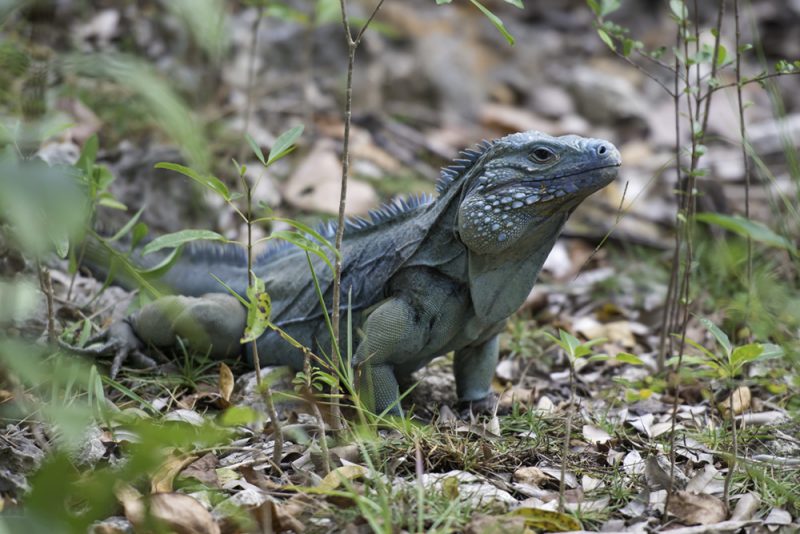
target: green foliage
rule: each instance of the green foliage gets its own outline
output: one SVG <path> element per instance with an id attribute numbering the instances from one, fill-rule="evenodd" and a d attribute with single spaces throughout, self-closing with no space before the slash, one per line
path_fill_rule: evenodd
<path id="1" fill-rule="evenodd" d="M 788 239 L 776 233 L 760 222 L 751 220 L 738 215 L 727 215 L 716 213 L 700 213 L 695 215 L 695 220 L 720 227 L 733 232 L 743 237 L 747 237 L 758 243 L 761 243 L 769 246 L 786 250 L 796 256 L 798 253 L 796 246 Z"/>
<path id="2" fill-rule="evenodd" d="M 50 167 L 41 160 L 21 158 L 8 147 L 0 156 L 0 219 L 9 224 L 14 241 L 25 251 L 37 257 L 54 250 L 61 258 L 66 257 L 69 241 L 80 237 L 90 206 L 82 186 L 96 191 L 108 185 L 107 174 L 95 173 L 88 176 L 82 175 L 79 169 L 64 165 Z"/>
<path id="3" fill-rule="evenodd" d="M 203 131 L 193 113 L 166 80 L 153 70 L 151 66 L 136 58 L 122 54 L 68 55 L 63 62 L 63 68 L 68 72 L 83 76 L 108 80 L 117 84 L 123 93 L 130 94 L 139 99 L 146 107 L 150 116 L 175 143 L 181 147 L 187 159 L 197 168 L 206 169 L 210 166 L 210 153 Z"/>
<path id="4" fill-rule="evenodd" d="M 567 356 L 571 366 L 579 359 L 592 356 L 593 352 L 590 347 L 608 341 L 605 339 L 596 339 L 581 343 L 575 336 L 559 328 L 559 336 L 558 338 L 548 333 L 544 334 L 561 348 Z"/>
<path id="5" fill-rule="evenodd" d="M 479 1 L 477 0 L 470 0 L 471 3 L 484 14 L 487 18 L 497 29 L 503 36 L 509 44 L 514 45 L 515 43 L 515 39 L 506 28 L 501 19 Z M 522 0 L 504 0 L 505 2 L 518 8 L 523 10 L 524 6 Z M 452 0 L 435 0 L 438 5 L 453 3 Z"/>
<path id="6" fill-rule="evenodd" d="M 698 321 L 711 333 L 715 340 L 719 350 L 715 352 L 692 340 L 687 338 L 686 342 L 698 351 L 699 355 L 683 355 L 683 361 L 688 364 L 708 370 L 700 373 L 728 381 L 738 378 L 747 364 L 780 357 L 784 354 L 783 348 L 769 343 L 750 343 L 739 346 L 733 346 L 728 336 L 707 318 L 700 317 Z M 669 363 L 677 363 L 678 357 L 672 359 Z"/>

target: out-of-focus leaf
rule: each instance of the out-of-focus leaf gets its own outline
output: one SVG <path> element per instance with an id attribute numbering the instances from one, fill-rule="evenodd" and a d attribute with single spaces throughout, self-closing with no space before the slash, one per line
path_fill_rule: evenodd
<path id="1" fill-rule="evenodd" d="M 150 116 L 175 143 L 182 148 L 185 155 L 192 165 L 201 169 L 208 169 L 210 160 L 210 154 L 202 128 L 196 120 L 194 114 L 165 79 L 155 72 L 151 66 L 136 58 L 122 54 L 73 54 L 65 57 L 62 62 L 64 70 L 86 76 L 90 76 L 112 80 L 124 91 L 140 99 L 146 105 Z"/>
<path id="2" fill-rule="evenodd" d="M 154 168 L 171 170 L 184 175 L 204 186 L 209 188 L 216 192 L 226 201 L 231 199 L 231 195 L 226 185 L 218 178 L 209 174 L 203 174 L 191 168 L 178 164 L 166 162 L 158 162 Z"/>
<path id="3" fill-rule="evenodd" d="M 298 125 L 282 133 L 275 141 L 270 151 L 265 165 L 269 165 L 288 154 L 294 147 L 295 143 L 302 133 L 304 129 L 304 125 Z"/>
<path id="4" fill-rule="evenodd" d="M 498 17 L 481 3 L 477 0 L 470 0 L 472 4 L 476 6 L 492 23 L 504 37 L 508 42 L 509 44 L 514 45 L 515 41 L 514 37 L 510 34 L 499 17 Z"/>
<path id="5" fill-rule="evenodd" d="M 696 220 L 724 228 L 745 237 L 749 237 L 754 241 L 762 243 L 766 245 L 787 250 L 796 255 L 798 254 L 797 249 L 793 243 L 784 237 L 779 235 L 761 223 L 738 215 L 729 216 L 717 213 L 700 213 L 695 216 Z"/>
<path id="6" fill-rule="evenodd" d="M 142 255 L 146 255 L 165 248 L 176 248 L 186 243 L 201 240 L 227 242 L 225 237 L 213 231 L 196 229 L 188 229 L 160 236 L 149 243 L 143 248 Z"/>
<path id="7" fill-rule="evenodd" d="M 162 3 L 166 8 L 185 23 L 196 43 L 206 52 L 212 61 L 217 62 L 224 56 L 229 44 L 228 32 L 226 27 L 227 17 L 224 0 L 170 0 Z"/>

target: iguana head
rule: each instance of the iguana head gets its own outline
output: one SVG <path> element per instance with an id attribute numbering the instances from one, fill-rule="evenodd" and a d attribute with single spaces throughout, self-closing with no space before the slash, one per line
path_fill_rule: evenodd
<path id="1" fill-rule="evenodd" d="M 616 177 L 622 159 L 615 146 L 607 141 L 581 137 L 573 135 L 554 137 L 538 132 L 530 131 L 510 135 L 484 146 L 480 152 L 470 151 L 464 154 L 474 159 L 467 168 L 458 215 L 458 231 L 460 239 L 475 254 L 497 254 L 511 248 L 521 240 L 527 241 L 550 216 L 567 215 L 587 196 L 607 185 Z"/>

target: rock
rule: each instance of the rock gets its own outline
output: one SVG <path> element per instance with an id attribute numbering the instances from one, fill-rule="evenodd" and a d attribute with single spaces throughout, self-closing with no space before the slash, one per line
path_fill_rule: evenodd
<path id="1" fill-rule="evenodd" d="M 571 114 L 575 111 L 575 106 L 572 98 L 566 90 L 559 86 L 551 85 L 537 86 L 531 91 L 530 100 L 531 107 L 534 112 L 546 118 L 557 119 Z"/>
<path id="2" fill-rule="evenodd" d="M 574 69 L 570 74 L 568 84 L 578 110 L 584 117 L 594 124 L 604 124 L 618 126 L 627 125 L 629 129 L 634 130 L 640 134 L 648 130 L 646 106 L 636 89 L 629 81 L 589 67 L 581 66 Z"/>

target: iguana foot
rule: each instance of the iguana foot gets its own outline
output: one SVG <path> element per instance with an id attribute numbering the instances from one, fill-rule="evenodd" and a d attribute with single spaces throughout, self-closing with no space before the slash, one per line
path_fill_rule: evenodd
<path id="1" fill-rule="evenodd" d="M 463 419 L 468 419 L 472 416 L 477 416 L 486 415 L 491 416 L 496 415 L 498 406 L 498 399 L 497 395 L 493 393 L 490 393 L 482 399 L 467 401 L 459 401 L 458 406 L 458 416 Z"/>
<path id="2" fill-rule="evenodd" d="M 78 347 L 59 341 L 60 346 L 72 352 L 94 358 L 113 355 L 110 372 L 110 377 L 115 378 L 123 363 L 129 362 L 139 368 L 152 368 L 158 365 L 156 361 L 142 352 L 144 345 L 136 335 L 128 320 L 123 320 L 114 323 L 106 330 L 88 340 L 86 347 Z"/>

